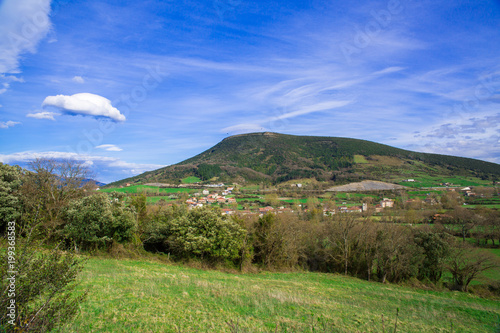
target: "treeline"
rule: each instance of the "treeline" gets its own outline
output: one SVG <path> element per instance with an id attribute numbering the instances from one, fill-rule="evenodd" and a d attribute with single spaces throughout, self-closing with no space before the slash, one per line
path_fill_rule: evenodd
<path id="1" fill-rule="evenodd" d="M 215 177 L 218 177 L 221 173 L 221 169 L 219 165 L 215 165 L 202 163 L 202 164 L 198 165 L 198 166 L 195 171 L 195 175 L 201 179 L 205 181 Z"/>
<path id="2" fill-rule="evenodd" d="M 480 243 L 500 241 L 500 216 L 498 211 L 457 208 L 444 215 L 439 224 L 431 228 L 403 226 L 395 224 L 374 223 L 368 218 L 350 214 L 339 214 L 329 217 L 323 216 L 321 209 L 311 209 L 306 213 L 282 214 L 269 214 L 259 218 L 250 216 L 224 216 L 217 209 L 205 208 L 188 211 L 184 206 L 147 205 L 145 195 L 132 196 L 125 203 L 125 195 L 118 193 L 107 194 L 94 192 L 91 184 L 82 180 L 90 178 L 82 166 L 74 163 L 42 160 L 33 162 L 30 171 L 1 164 L 2 185 L 0 189 L 0 228 L 4 234 L 9 220 L 26 230 L 35 225 L 36 236 L 52 244 L 59 243 L 63 248 L 75 251 L 109 250 L 117 243 L 132 243 L 149 251 L 169 254 L 174 259 L 198 259 L 213 263 L 220 262 L 245 269 L 252 266 L 268 269 L 286 269 L 299 268 L 313 271 L 338 272 L 370 280 L 385 282 L 399 282 L 413 278 L 438 282 L 445 269 L 450 269 L 456 251 L 467 246 L 465 239 L 472 236 Z M 458 276 L 453 288 L 466 290 L 470 282 L 458 282 Z M 483 268 L 480 264 L 477 272 L 473 270 L 473 279 Z M 455 241 L 456 236 L 462 237 L 462 242 Z M 206 171 L 218 171 L 209 166 Z"/>
<path id="3" fill-rule="evenodd" d="M 145 250 L 164 253 L 177 260 L 198 259 L 212 263 L 221 262 L 244 270 L 256 267 L 273 270 L 303 269 L 313 271 L 339 273 L 375 281 L 396 283 L 413 279 L 435 284 L 441 282 L 444 273 L 449 272 L 453 279 L 446 284 L 452 289 L 467 291 L 471 281 L 481 272 L 494 266 L 495 258 L 473 248 L 465 242 L 459 241 L 443 229 L 419 228 L 390 224 L 376 223 L 352 214 L 339 214 L 333 217 L 311 218 L 307 215 L 291 214 L 267 214 L 261 217 L 235 216 L 223 216 L 217 209 L 205 208 L 190 210 L 175 206 L 156 206 L 150 208 L 140 225 L 139 231 Z"/>

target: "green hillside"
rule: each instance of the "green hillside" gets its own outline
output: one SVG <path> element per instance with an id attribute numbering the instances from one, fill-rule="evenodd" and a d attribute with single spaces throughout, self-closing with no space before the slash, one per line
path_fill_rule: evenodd
<path id="1" fill-rule="evenodd" d="M 500 177 L 500 168 L 498 164 L 467 158 L 414 152 L 364 140 L 332 137 L 297 136 L 265 132 L 232 136 L 225 139 L 213 147 L 191 158 L 177 164 L 142 174 L 110 185 L 115 186 L 125 182 L 136 183 L 161 182 L 178 184 L 187 177 L 197 177 L 203 181 L 246 182 L 262 182 L 279 183 L 293 179 L 314 178 L 320 181 L 329 181 L 341 183 L 366 179 L 399 182 L 406 178 L 417 178 L 422 175 L 439 177 L 435 181 L 456 176 L 471 177 L 475 180 L 482 180 L 489 184 Z"/>

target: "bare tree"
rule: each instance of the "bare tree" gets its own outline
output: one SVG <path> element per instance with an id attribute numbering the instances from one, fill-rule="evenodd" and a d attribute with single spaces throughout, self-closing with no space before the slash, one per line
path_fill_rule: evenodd
<path id="1" fill-rule="evenodd" d="M 470 210 L 462 207 L 456 207 L 453 213 L 451 221 L 452 224 L 458 227 L 460 235 L 465 243 L 466 238 L 471 230 L 478 224 L 477 216 Z"/>
<path id="2" fill-rule="evenodd" d="M 358 232 L 354 232 L 354 230 L 358 224 L 354 215 L 352 213 L 348 214 L 342 214 L 334 216 L 327 224 L 325 234 L 326 235 L 325 242 L 325 254 L 328 259 L 331 259 L 343 267 L 344 274 L 347 275 L 351 263 L 352 249 L 354 245 L 354 240 Z"/>
<path id="3" fill-rule="evenodd" d="M 83 164 L 73 160 L 37 159 L 28 164 L 31 171 L 25 173 L 20 190 L 25 212 L 28 216 L 36 211 L 47 226 L 56 226 L 59 222 L 59 215 L 63 208 L 72 200 L 88 195 L 95 186 L 89 179 L 92 176 L 88 168 Z"/>

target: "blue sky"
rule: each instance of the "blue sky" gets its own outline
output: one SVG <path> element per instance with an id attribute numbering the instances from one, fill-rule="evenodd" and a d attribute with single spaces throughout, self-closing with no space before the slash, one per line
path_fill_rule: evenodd
<path id="1" fill-rule="evenodd" d="M 182 161 L 214 145 L 229 135 L 251 132 L 270 131 L 290 134 L 351 137 L 369 140 L 411 150 L 469 157 L 500 163 L 500 1 L 302 1 L 180 0 L 174 1 L 2 0 L 0 7 L 0 162 L 24 165 L 35 157 L 76 158 L 96 171 L 98 181 L 109 182 Z"/>

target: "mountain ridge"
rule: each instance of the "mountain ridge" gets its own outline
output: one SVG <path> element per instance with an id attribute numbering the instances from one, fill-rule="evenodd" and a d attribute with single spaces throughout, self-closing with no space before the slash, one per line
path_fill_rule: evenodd
<path id="1" fill-rule="evenodd" d="M 308 136 L 299 136 L 269 132 L 260 132 L 256 133 L 240 134 L 225 138 L 214 146 L 192 157 L 173 165 L 144 173 L 140 175 L 109 184 L 113 186 L 124 183 L 159 182 L 180 183 L 183 178 L 193 176 L 205 180 L 245 183 L 257 183 L 261 182 L 280 183 L 293 179 L 314 178 L 320 181 L 327 181 L 337 184 L 368 179 L 384 181 L 392 180 L 418 173 L 432 173 L 446 175 L 458 175 L 471 176 L 494 180 L 500 178 L 500 165 L 490 162 L 456 156 L 414 152 L 366 140 L 340 137 Z"/>

